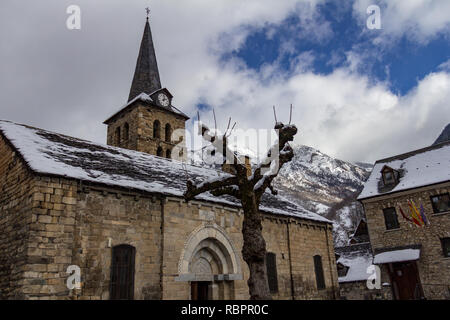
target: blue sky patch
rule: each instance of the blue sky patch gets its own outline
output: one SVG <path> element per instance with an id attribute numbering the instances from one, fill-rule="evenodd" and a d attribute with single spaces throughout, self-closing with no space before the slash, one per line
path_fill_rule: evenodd
<path id="1" fill-rule="evenodd" d="M 267 25 L 262 28 L 254 30 L 248 35 L 244 44 L 237 50 L 224 53 L 221 58 L 226 62 L 233 58 L 240 58 L 248 68 L 258 71 L 266 64 L 277 63 L 281 70 L 288 75 L 293 72 L 298 72 L 295 66 L 299 63 L 297 57 L 303 53 L 308 53 L 312 58 L 308 69 L 317 74 L 327 75 L 337 68 L 347 66 L 347 52 L 354 52 L 362 59 L 357 72 L 367 75 L 373 82 L 386 82 L 393 93 L 403 95 L 416 86 L 418 82 L 431 72 L 437 71 L 439 65 L 450 59 L 450 43 L 444 35 L 438 36 L 425 44 L 414 42 L 405 37 L 398 39 L 388 48 L 375 45 L 372 40 L 383 30 L 364 30 L 367 27 L 353 16 L 351 5 L 338 5 L 334 2 L 328 2 L 318 7 L 318 15 L 313 22 L 320 25 L 328 23 L 332 34 L 327 37 L 319 39 L 305 29 L 311 21 L 302 21 L 298 14 L 291 15 L 280 24 L 276 25 Z"/>

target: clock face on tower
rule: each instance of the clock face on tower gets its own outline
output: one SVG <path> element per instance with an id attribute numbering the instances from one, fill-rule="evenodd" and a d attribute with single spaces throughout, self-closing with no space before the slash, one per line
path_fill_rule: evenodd
<path id="1" fill-rule="evenodd" d="M 170 102 L 169 98 L 163 93 L 160 93 L 158 96 L 158 100 L 161 105 L 165 107 L 169 106 Z"/>

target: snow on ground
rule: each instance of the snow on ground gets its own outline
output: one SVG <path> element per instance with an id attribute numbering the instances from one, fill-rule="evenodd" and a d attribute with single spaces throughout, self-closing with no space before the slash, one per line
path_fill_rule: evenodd
<path id="1" fill-rule="evenodd" d="M 337 263 L 341 263 L 349 267 L 349 269 L 345 277 L 338 277 L 338 282 L 341 283 L 347 282 L 362 281 L 367 280 L 370 274 L 366 272 L 368 268 L 372 263 L 372 256 L 358 256 L 350 259 L 342 258 L 338 259 Z"/>
<path id="2" fill-rule="evenodd" d="M 367 271 L 368 267 L 372 265 L 373 257 L 371 251 L 370 243 L 363 243 L 359 244 L 342 247 L 337 247 L 335 251 L 340 257 L 336 262 L 348 267 L 349 268 L 346 275 L 338 278 L 339 283 L 347 282 L 362 281 L 367 280 L 370 274 Z"/>

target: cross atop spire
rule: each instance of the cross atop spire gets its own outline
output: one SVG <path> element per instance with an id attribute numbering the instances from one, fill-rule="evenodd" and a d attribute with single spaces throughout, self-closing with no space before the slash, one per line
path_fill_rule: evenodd
<path id="1" fill-rule="evenodd" d="M 133 79 L 128 101 L 130 101 L 140 94 L 145 93 L 150 94 L 161 88 L 161 85 L 156 56 L 152 36 L 149 22 L 147 17 L 144 32 L 136 65 L 135 73 Z M 146 7 L 147 14 L 149 14 L 150 9 Z"/>
<path id="2" fill-rule="evenodd" d="M 148 20 L 150 13 L 150 11 L 149 7 L 146 7 L 147 19 Z"/>

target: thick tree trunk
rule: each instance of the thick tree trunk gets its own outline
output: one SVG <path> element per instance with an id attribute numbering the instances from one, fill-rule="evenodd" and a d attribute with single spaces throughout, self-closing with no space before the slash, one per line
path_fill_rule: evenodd
<path id="1" fill-rule="evenodd" d="M 241 198 L 244 212 L 244 218 L 242 231 L 244 240 L 242 252 L 244 261 L 246 262 L 249 268 L 250 274 L 248 281 L 249 291 L 251 300 L 272 300 L 268 285 L 266 265 L 266 244 L 262 234 L 262 222 L 254 192 L 251 192 Z"/>

